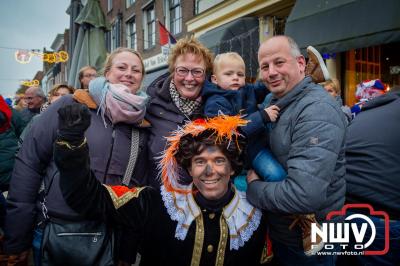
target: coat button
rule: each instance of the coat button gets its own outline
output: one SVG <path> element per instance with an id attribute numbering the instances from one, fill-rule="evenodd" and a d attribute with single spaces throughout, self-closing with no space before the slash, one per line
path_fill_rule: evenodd
<path id="1" fill-rule="evenodd" d="M 213 219 L 215 217 L 215 213 L 210 213 L 209 215 L 209 219 Z"/>
<path id="2" fill-rule="evenodd" d="M 208 245 L 207 247 L 207 251 L 210 253 L 213 252 L 213 248 L 214 249 L 212 245 Z"/>

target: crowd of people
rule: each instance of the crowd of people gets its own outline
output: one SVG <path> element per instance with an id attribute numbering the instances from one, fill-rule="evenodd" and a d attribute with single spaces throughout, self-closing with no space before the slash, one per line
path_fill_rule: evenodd
<path id="1" fill-rule="evenodd" d="M 24 94 L 25 107 L 20 112 L 13 109 L 0 97 L 0 140 L 1 145 L 0 180 L 1 191 L 8 191 L 7 199 L 0 197 L 0 225 L 2 229 L 0 265 L 27 265 L 30 259 L 37 265 L 204 265 L 350 265 L 395 265 L 400 259 L 400 202 L 398 177 L 400 173 L 400 148 L 396 139 L 400 110 L 400 94 L 397 87 L 385 94 L 380 92 L 357 106 L 357 116 L 342 104 L 339 81 L 330 78 L 321 56 L 312 46 L 308 48 L 308 64 L 294 40 L 287 36 L 274 36 L 263 42 L 258 49 L 260 81 L 254 84 L 245 84 L 245 63 L 239 54 L 231 52 L 213 56 L 207 48 L 193 37 L 181 39 L 171 50 L 168 61 L 169 72 L 157 78 L 146 88 L 142 88 L 145 71 L 143 59 L 137 51 L 127 48 L 116 48 L 107 58 L 100 76 L 92 66 L 83 67 L 78 74 L 81 86 L 75 89 L 65 84 L 56 84 L 46 97 L 40 87 L 29 87 Z M 342 223 L 345 217 L 326 218 L 329 213 L 341 210 L 346 203 L 368 203 L 376 210 L 388 212 L 390 219 L 390 248 L 384 256 L 338 256 L 341 246 L 337 243 L 328 248 L 320 237 L 312 238 L 311 227 L 321 228 L 322 223 Z M 384 247 L 385 222 L 374 218 L 378 239 L 373 243 L 376 250 Z M 80 227 L 87 231 L 58 231 L 58 240 L 51 235 L 54 230 Z M 99 251 L 93 256 L 93 242 L 101 243 Z M 379 82 L 364 85 L 379 87 Z M 91 241 L 90 248 L 83 243 Z"/>

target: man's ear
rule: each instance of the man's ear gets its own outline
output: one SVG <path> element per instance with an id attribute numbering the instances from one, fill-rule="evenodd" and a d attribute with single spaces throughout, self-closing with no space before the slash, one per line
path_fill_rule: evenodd
<path id="1" fill-rule="evenodd" d="M 216 84 L 217 86 L 218 84 L 217 79 L 215 75 L 211 75 L 211 79 L 212 83 Z"/>
<path id="2" fill-rule="evenodd" d="M 298 64 L 301 71 L 301 73 L 305 73 L 306 61 L 303 55 L 301 55 L 296 58 Z"/>

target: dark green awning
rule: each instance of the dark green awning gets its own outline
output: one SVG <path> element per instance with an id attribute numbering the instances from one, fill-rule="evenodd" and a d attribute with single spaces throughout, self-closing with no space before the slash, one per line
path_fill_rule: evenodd
<path id="1" fill-rule="evenodd" d="M 199 36 L 198 40 L 211 50 L 215 55 L 227 52 L 236 52 L 242 56 L 246 64 L 246 77 L 256 77 L 258 65 L 257 55 L 259 44 L 259 22 L 258 17 L 242 17 L 238 19 L 222 25 Z"/>
<path id="2" fill-rule="evenodd" d="M 333 0 L 297 0 L 286 23 L 285 34 L 292 37 L 298 44 L 301 49 L 305 49 L 309 44 L 318 49 L 321 53 L 340 52 L 352 49 L 396 42 L 400 41 L 400 0 Z"/>

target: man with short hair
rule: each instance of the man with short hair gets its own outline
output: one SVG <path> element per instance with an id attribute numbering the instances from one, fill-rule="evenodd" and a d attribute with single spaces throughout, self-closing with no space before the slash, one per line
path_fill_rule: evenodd
<path id="1" fill-rule="evenodd" d="M 27 123 L 31 120 L 33 116 L 40 113 L 40 109 L 43 104 L 45 103 L 46 99 L 45 95 L 40 87 L 30 87 L 25 91 L 25 95 L 24 98 L 27 104 L 27 107 L 22 110 L 20 114 L 25 122 Z"/>
<path id="2" fill-rule="evenodd" d="M 270 229 L 270 235 L 275 256 L 281 265 L 335 265 L 336 256 L 306 256 L 303 251 L 313 249 L 310 234 L 302 234 L 302 230 L 310 233 L 310 222 L 324 222 L 328 213 L 334 210 L 340 210 L 344 204 L 345 186 L 344 176 L 345 172 L 344 149 L 344 142 L 346 122 L 342 111 L 330 95 L 326 93 L 322 87 L 312 82 L 311 77 L 305 77 L 305 61 L 296 43 L 288 36 L 275 36 L 264 42 L 260 47 L 258 54 L 261 77 L 273 95 L 269 105 L 276 104 L 280 109 L 280 114 L 276 122 L 271 126 L 269 134 L 269 143 L 271 151 L 287 172 L 287 177 L 281 182 L 262 182 L 255 173 L 251 172 L 247 178 L 249 183 L 247 193 L 248 200 L 255 206 L 266 210 Z M 308 228 L 303 228 L 307 223 L 292 218 L 293 214 L 311 214 L 315 214 L 313 221 L 308 220 Z"/>

